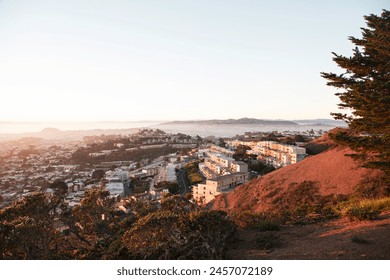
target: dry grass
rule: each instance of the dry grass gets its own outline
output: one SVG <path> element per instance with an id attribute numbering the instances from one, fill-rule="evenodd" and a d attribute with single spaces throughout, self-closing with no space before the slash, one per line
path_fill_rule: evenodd
<path id="1" fill-rule="evenodd" d="M 336 207 L 340 214 L 344 216 L 348 216 L 351 221 L 372 220 L 377 218 L 382 211 L 390 210 L 390 197 L 387 197 L 379 199 L 353 199 L 344 203 L 342 203 Z"/>

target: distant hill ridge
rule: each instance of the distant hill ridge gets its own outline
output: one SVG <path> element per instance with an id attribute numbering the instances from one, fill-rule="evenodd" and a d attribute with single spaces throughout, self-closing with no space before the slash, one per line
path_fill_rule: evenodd
<path id="1" fill-rule="evenodd" d="M 232 119 L 220 120 L 216 119 L 208 120 L 200 120 L 178 121 L 173 121 L 160 124 L 163 125 L 169 125 L 190 124 L 199 124 L 210 125 L 239 124 L 252 124 L 273 125 L 300 125 L 297 123 L 292 121 L 282 120 L 269 120 L 250 118 L 241 118 L 239 119 Z"/>

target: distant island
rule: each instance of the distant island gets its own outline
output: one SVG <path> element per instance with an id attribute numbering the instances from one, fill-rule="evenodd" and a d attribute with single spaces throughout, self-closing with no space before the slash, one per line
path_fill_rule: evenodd
<path id="1" fill-rule="evenodd" d="M 300 125 L 331 125 L 345 127 L 347 126 L 347 123 L 343 121 L 339 120 L 329 119 L 304 119 L 300 120 L 294 120 L 292 121 Z"/>
<path id="2" fill-rule="evenodd" d="M 232 119 L 220 120 L 216 119 L 210 120 L 200 120 L 178 121 L 173 121 L 159 124 L 162 125 L 179 125 L 185 124 L 212 125 L 224 125 L 245 124 L 250 124 L 271 125 L 300 125 L 297 123 L 292 121 L 282 120 L 269 120 L 250 118 L 242 118 L 238 119 Z"/>

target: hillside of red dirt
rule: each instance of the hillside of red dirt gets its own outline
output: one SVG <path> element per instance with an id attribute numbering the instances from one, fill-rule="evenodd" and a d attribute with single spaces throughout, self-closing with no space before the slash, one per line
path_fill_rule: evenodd
<path id="1" fill-rule="evenodd" d="M 345 155 L 353 153 L 349 148 L 335 144 L 327 135 L 322 137 L 311 142 L 310 145 L 319 145 L 329 147 L 327 150 L 315 155 L 309 156 L 299 163 L 284 167 L 237 187 L 234 191 L 219 196 L 209 205 L 214 209 L 218 210 L 233 211 L 240 211 L 249 210 L 255 212 L 270 211 L 284 204 L 287 207 L 290 202 L 289 200 L 294 200 L 297 192 L 301 189 L 305 188 L 304 193 L 312 191 L 317 196 L 347 195 L 352 193 L 356 187 L 364 178 L 377 177 L 380 173 L 380 171 L 365 168 L 361 167 L 361 163 L 355 161 L 350 157 Z"/>
<path id="2" fill-rule="evenodd" d="M 238 187 L 232 192 L 218 196 L 209 206 L 217 210 L 222 210 L 236 214 L 246 211 L 253 212 L 262 212 L 278 214 L 288 212 L 293 213 L 297 209 L 304 209 L 308 205 L 316 205 L 352 194 L 363 181 L 373 181 L 381 175 L 381 171 L 363 168 L 361 162 L 357 162 L 346 155 L 353 153 L 349 148 L 335 143 L 326 135 L 306 144 L 307 149 L 310 148 L 310 156 L 299 163 L 278 169 L 260 178 L 255 179 Z M 388 239 L 390 232 L 390 214 L 388 210 L 375 220 L 367 221 L 350 221 L 348 217 L 343 217 L 335 219 L 323 219 L 313 223 L 295 224 L 281 224 L 280 230 L 263 232 L 251 228 L 240 229 L 240 241 L 235 249 L 230 250 L 229 259 L 390 259 L 390 243 Z M 272 245 L 268 248 L 259 247 L 260 240 L 263 244 Z"/>

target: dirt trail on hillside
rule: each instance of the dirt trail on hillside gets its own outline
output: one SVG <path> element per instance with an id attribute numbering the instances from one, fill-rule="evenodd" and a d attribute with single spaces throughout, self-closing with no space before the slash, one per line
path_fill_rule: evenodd
<path id="1" fill-rule="evenodd" d="M 258 232 L 251 230 L 242 230 L 240 233 L 240 241 L 237 248 L 229 252 L 229 259 L 323 259 L 327 260 L 348 259 L 381 259 L 390 260 L 390 212 L 386 212 L 377 219 L 372 221 L 351 222 L 346 218 L 320 223 L 302 226 L 283 226 L 280 231 L 272 232 L 276 239 L 280 238 L 280 244 L 273 249 L 268 250 L 256 249 L 255 241 L 258 236 L 265 233 Z"/>

